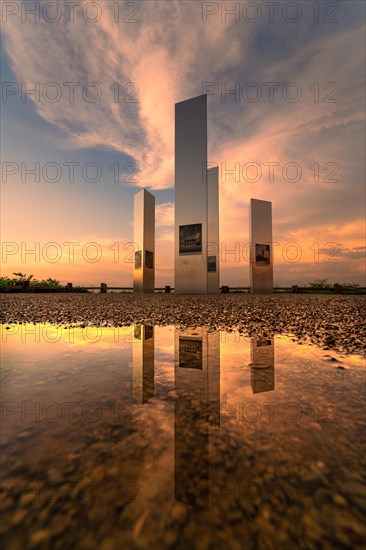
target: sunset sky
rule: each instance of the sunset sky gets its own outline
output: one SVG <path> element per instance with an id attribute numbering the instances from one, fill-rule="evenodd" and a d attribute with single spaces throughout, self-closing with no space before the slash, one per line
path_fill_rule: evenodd
<path id="1" fill-rule="evenodd" d="M 249 283 L 247 248 L 249 239 L 248 212 L 250 197 L 273 201 L 274 281 L 277 285 L 300 284 L 324 277 L 333 282 L 356 282 L 365 285 L 365 98 L 365 2 L 354 0 L 331 2 L 274 2 L 124 1 L 98 0 L 18 2 L 3 0 L 2 5 L 2 227 L 2 275 L 10 276 L 13 271 L 88 285 L 132 286 L 133 195 L 144 186 L 156 196 L 156 285 L 174 284 L 173 254 L 174 192 L 174 103 L 208 92 L 208 160 L 219 166 L 220 193 L 221 284 L 246 287 Z M 37 87 L 37 94 L 23 93 Z M 40 176 L 26 172 L 36 168 Z"/>

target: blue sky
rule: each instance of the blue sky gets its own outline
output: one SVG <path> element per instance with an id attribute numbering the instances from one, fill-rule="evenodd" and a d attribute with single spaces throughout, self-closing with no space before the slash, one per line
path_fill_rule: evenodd
<path id="1" fill-rule="evenodd" d="M 88 2 L 79 0 L 72 21 L 67 20 L 65 2 L 59 1 L 62 18 L 55 24 L 46 19 L 56 17 L 50 2 L 18 2 L 18 13 L 11 14 L 13 2 L 4 2 L 1 63 L 3 92 L 11 82 L 54 92 L 50 82 L 56 83 L 63 94 L 58 101 L 22 99 L 20 91 L 2 99 L 2 241 L 15 244 L 16 253 L 4 255 L 11 247 L 3 248 L 3 273 L 9 275 L 13 270 L 82 283 L 97 284 L 103 279 L 112 284 L 130 285 L 132 278 L 132 264 L 114 259 L 109 247 L 117 241 L 122 250 L 132 239 L 133 194 L 145 185 L 157 196 L 157 284 L 173 284 L 174 103 L 202 93 L 209 81 L 216 91 L 209 95 L 209 160 L 219 164 L 221 240 L 225 251 L 248 243 L 248 205 L 251 197 L 273 201 L 274 240 L 278 242 L 275 259 L 275 280 L 284 285 L 321 278 L 364 282 L 364 181 L 365 3 L 357 1 L 319 2 L 319 22 L 314 21 L 313 2 L 281 2 L 271 23 L 264 1 L 253 3 L 262 15 L 257 22 L 248 22 L 243 14 L 254 17 L 246 2 L 239 2 L 238 20 L 222 11 L 222 2 L 133 2 L 136 22 L 123 21 L 127 12 L 120 1 L 120 21 L 115 23 L 110 1 L 95 1 L 96 11 L 82 12 Z M 248 262 L 223 254 L 221 284 L 248 285 Z M 21 162 L 29 169 L 38 161 L 42 170 L 50 162 L 62 167 L 61 180 L 53 183 L 41 176 L 38 184 L 30 174 L 21 182 Z M 94 242 L 104 251 L 97 263 L 87 262 L 80 251 L 71 263 L 63 243 L 73 241 L 82 244 Z M 29 254 L 22 258 L 22 249 L 32 249 L 38 241 L 40 247 L 53 241 L 63 250 L 58 263 Z M 138 166 L 138 183 L 129 182 L 125 172 L 116 183 L 110 167 L 116 163 L 129 169 Z M 81 96 L 81 86 L 95 82 L 103 95 L 95 104 Z M 95 183 L 82 179 L 82 167 L 95 162 L 101 169 L 101 180 Z M 287 180 L 282 171 L 290 163 L 302 167 L 298 182 L 289 181 L 295 172 L 290 168 Z M 38 4 L 41 10 L 39 23 L 21 11 Z M 249 162 L 259 167 L 263 174 L 257 182 L 252 168 L 242 174 Z M 297 245 L 303 251 L 298 262 L 285 255 L 289 247 L 295 255 Z M 66 82 L 76 82 L 74 102 L 70 102 Z M 76 163 L 74 183 L 69 183 L 67 163 Z M 220 89 L 230 90 L 238 86 L 240 96 L 221 96 Z M 15 162 L 19 172 L 4 179 L 4 162 L 6 171 Z M 275 163 L 275 182 L 269 181 L 268 163 Z M 120 98 L 116 102 L 111 84 L 120 83 Z M 240 177 L 224 174 L 239 165 Z M 275 83 L 273 103 L 269 98 L 269 83 Z M 250 101 L 256 89 L 263 95 L 257 102 Z M 101 17 L 94 23 L 85 20 L 85 15 Z M 204 20 L 208 4 L 213 13 Z M 297 101 L 290 101 L 298 91 L 302 95 Z M 315 181 L 315 167 L 319 167 L 319 181 Z M 236 2 L 225 2 L 229 10 Z M 90 86 L 91 95 L 98 88 Z"/>

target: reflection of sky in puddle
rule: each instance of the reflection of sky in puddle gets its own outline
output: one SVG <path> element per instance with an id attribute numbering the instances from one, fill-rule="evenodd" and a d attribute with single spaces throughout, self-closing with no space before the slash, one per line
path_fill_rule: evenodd
<path id="1" fill-rule="evenodd" d="M 38 478 L 54 489 L 69 483 L 78 488 L 103 481 L 103 495 L 99 498 L 101 506 L 109 506 L 113 488 L 123 487 L 117 497 L 128 500 L 119 511 L 138 539 L 144 524 L 152 542 L 155 508 L 165 509 L 172 500 L 196 510 L 210 511 L 214 526 L 217 512 L 229 517 L 233 499 L 242 516 L 244 530 L 255 502 L 259 510 L 272 502 L 274 495 L 262 495 L 262 501 L 243 502 L 243 487 L 276 485 L 297 490 L 300 495 L 292 505 L 303 514 L 307 506 L 318 508 L 320 495 L 327 494 L 327 513 L 340 513 L 332 499 L 334 492 L 339 501 L 359 508 L 350 495 L 349 477 L 360 468 L 361 445 L 359 436 L 363 421 L 361 398 L 364 382 L 364 359 L 356 356 L 343 356 L 311 346 L 295 344 L 288 338 L 245 338 L 235 333 L 211 332 L 204 328 L 181 330 L 170 327 L 79 328 L 67 329 L 27 325 L 2 329 L 2 416 L 5 478 L 25 484 Z M 286 497 L 275 504 L 286 518 Z M 133 486 L 133 498 L 123 493 L 127 486 Z M 274 516 L 276 525 L 282 525 L 281 514 Z"/>

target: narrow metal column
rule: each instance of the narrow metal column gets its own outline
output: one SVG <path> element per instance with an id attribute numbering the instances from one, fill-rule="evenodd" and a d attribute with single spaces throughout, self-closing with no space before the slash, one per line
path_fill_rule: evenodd
<path id="1" fill-rule="evenodd" d="M 256 293 L 273 293 L 273 257 L 272 234 L 272 203 L 267 201 L 251 199 L 250 204 L 250 284 L 251 292 Z"/>
<path id="2" fill-rule="evenodd" d="M 207 94 L 175 104 L 175 293 L 207 293 L 207 255 L 206 244 L 208 240 L 207 228 Z"/>
<path id="3" fill-rule="evenodd" d="M 155 286 L 155 197 L 144 188 L 134 196 L 134 242 L 138 249 L 135 253 L 135 262 L 133 276 L 133 288 L 134 292 L 147 293 L 153 293 Z"/>

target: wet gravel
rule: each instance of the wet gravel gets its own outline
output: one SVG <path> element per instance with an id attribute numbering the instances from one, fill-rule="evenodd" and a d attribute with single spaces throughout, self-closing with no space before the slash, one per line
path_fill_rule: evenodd
<path id="1" fill-rule="evenodd" d="M 366 355 L 366 299 L 362 296 L 296 295 L 181 295 L 166 295 L 98 294 L 70 295 L 2 295 L 1 300 L 0 324 L 47 323 L 65 327 L 78 326 L 126 326 L 136 324 L 163 325 L 175 325 L 183 328 L 187 327 L 206 326 L 213 330 L 237 331 L 245 335 L 272 336 L 277 334 L 290 335 L 298 342 L 312 342 L 326 349 L 334 349 L 344 352 Z"/>

